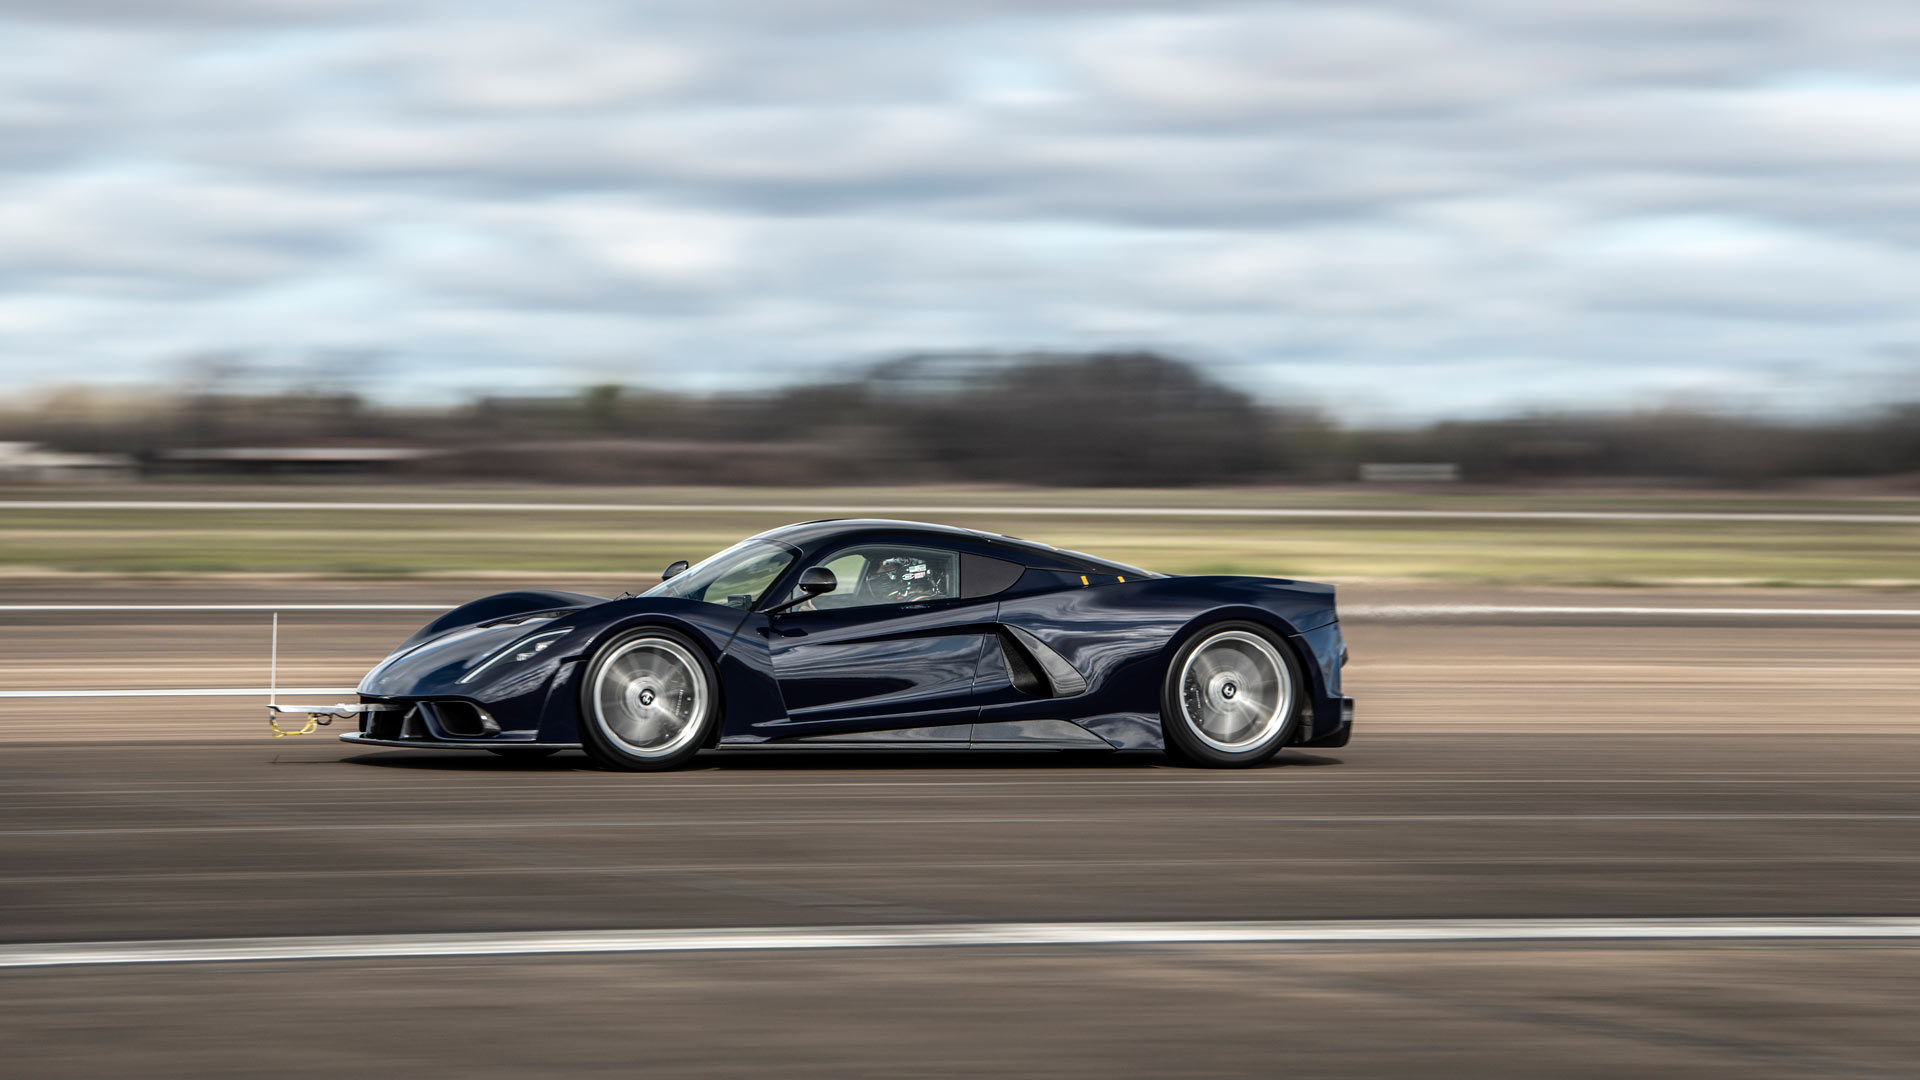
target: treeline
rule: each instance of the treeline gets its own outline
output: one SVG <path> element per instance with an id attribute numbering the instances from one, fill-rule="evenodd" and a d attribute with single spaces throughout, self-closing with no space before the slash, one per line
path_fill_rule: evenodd
<path id="1" fill-rule="evenodd" d="M 203 473 L 215 467 L 189 455 L 198 448 L 409 447 L 433 453 L 389 468 L 406 476 L 606 483 L 809 483 L 979 482 L 1087 486 L 1352 482 L 1364 463 L 1451 463 L 1470 484 L 1629 481 L 1755 486 L 1823 479 L 1868 479 L 1893 487 L 1920 487 L 1920 402 L 1845 421 L 1801 423 L 1682 410 L 1621 414 L 1543 414 L 1385 429 L 1346 427 L 1316 410 L 1261 402 L 1181 361 L 1150 353 L 913 356 L 890 361 L 848 378 L 792 386 L 769 394 L 682 395 L 605 384 L 562 396 L 484 399 L 440 410 L 376 407 L 343 390 L 243 394 L 207 384 L 144 410 L 86 408 L 85 396 L 0 417 L 0 439 L 40 442 L 57 449 L 131 454 L 151 473 Z"/>

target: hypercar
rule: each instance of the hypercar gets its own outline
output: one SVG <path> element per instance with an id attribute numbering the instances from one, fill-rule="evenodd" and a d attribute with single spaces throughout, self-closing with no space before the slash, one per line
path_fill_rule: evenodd
<path id="1" fill-rule="evenodd" d="M 660 770 L 686 765 L 698 752 L 795 747 L 950 749 L 1157 750 L 1194 765 L 1228 767 L 1262 763 L 1285 746 L 1345 746 L 1351 732 L 1353 703 L 1340 686 L 1347 653 L 1330 584 L 1245 576 L 1171 576 L 999 534 L 916 522 L 860 519 L 802 522 L 752 536 L 693 565 L 676 561 L 655 587 L 615 598 L 545 590 L 512 590 L 466 603 L 424 625 L 363 678 L 356 704 L 336 707 L 360 725 L 340 739 L 361 746 L 488 750 L 506 756 L 538 756 L 576 747 L 605 769 Z"/>

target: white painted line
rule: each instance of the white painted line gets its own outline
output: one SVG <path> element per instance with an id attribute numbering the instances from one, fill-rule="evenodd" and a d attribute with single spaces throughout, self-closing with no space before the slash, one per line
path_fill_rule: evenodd
<path id="1" fill-rule="evenodd" d="M 1217 922 L 1004 923 L 826 927 L 363 935 L 50 943 L 0 946 L 0 968 L 61 966 L 560 954 L 918 948 L 930 947 L 1176 945 L 1235 943 L 1350 944 L 1626 941 L 1734 941 L 1908 939 L 1920 937 L 1920 918 L 1614 919 L 1485 919 Z"/>
<path id="2" fill-rule="evenodd" d="M 214 697 L 245 697 L 258 696 L 264 700 L 269 694 L 268 688 L 146 688 L 142 689 L 44 690 L 0 690 L 0 699 L 71 699 L 126 698 Z M 357 688 L 326 688 L 294 687 L 277 689 L 283 695 L 356 695 Z"/>
<path id="3" fill-rule="evenodd" d="M 1043 505 L 922 505 L 778 503 L 593 503 L 328 501 L 0 500 L 0 510 L 312 511 L 374 511 L 528 513 L 592 513 L 699 512 L 796 514 L 812 518 L 841 515 L 910 515 L 934 517 L 964 515 L 1073 517 L 1078 516 L 1423 520 L 1651 521 L 1854 523 L 1920 525 L 1920 514 L 1828 513 L 1824 512 L 1682 511 L 1421 510 L 1273 507 L 1162 507 Z"/>
<path id="4" fill-rule="evenodd" d="M 1861 617 L 1920 618 L 1920 609 L 1906 608 L 1704 607 L 1569 605 L 1510 605 L 1442 604 L 1362 605 L 1341 605 L 1338 612 L 1343 619 L 1408 619 L 1495 616 L 1744 617 L 1857 618 Z"/>

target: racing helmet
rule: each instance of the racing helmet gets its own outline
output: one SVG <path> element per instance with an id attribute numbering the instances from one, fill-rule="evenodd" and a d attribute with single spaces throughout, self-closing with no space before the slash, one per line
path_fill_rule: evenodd
<path id="1" fill-rule="evenodd" d="M 870 588 L 873 595 L 887 601 L 902 602 L 937 597 L 941 592 L 940 584 L 926 561 L 918 556 L 902 555 L 885 559 L 872 571 Z"/>

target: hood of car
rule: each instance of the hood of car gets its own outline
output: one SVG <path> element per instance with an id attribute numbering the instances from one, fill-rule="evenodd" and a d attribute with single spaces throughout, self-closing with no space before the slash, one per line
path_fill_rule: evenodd
<path id="1" fill-rule="evenodd" d="M 481 678 L 509 677 L 514 667 L 525 667 L 525 660 L 548 654 L 573 628 L 556 614 L 552 617 L 519 618 L 450 628 L 428 638 L 409 641 L 371 670 L 360 683 L 358 693 L 371 696 L 409 696 L 428 686 L 457 694 L 464 685 L 477 689 Z M 523 650 L 532 654 L 515 664 L 513 657 Z M 512 648 L 522 641 L 530 642 L 521 649 Z"/>

